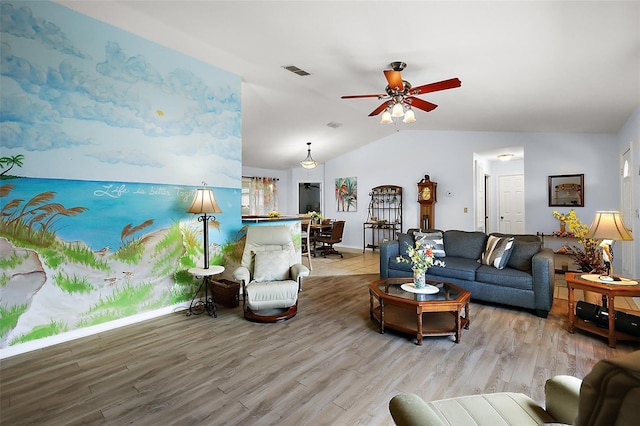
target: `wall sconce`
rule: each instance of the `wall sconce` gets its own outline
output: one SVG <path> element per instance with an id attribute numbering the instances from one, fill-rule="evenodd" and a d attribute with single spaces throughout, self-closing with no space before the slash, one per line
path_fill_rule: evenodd
<path id="1" fill-rule="evenodd" d="M 204 269 L 209 269 L 209 250 L 208 227 L 208 221 L 215 221 L 215 216 L 209 215 L 211 213 L 220 213 L 222 212 L 215 199 L 214 194 L 212 189 L 206 189 L 207 184 L 203 182 L 203 189 L 197 189 L 195 196 L 187 212 L 197 214 L 202 214 L 198 219 L 199 222 L 203 222 L 204 244 Z"/>

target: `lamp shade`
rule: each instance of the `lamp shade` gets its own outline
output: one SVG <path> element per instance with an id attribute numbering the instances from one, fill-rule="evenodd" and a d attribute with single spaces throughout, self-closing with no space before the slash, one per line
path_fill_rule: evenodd
<path id="1" fill-rule="evenodd" d="M 402 104 L 398 102 L 396 102 L 393 106 L 392 108 L 391 117 L 398 118 L 403 116 L 404 114 L 404 109 Z"/>
<path id="2" fill-rule="evenodd" d="M 628 241 L 633 240 L 633 238 L 624 225 L 620 212 L 616 211 L 597 211 L 593 222 L 586 235 L 587 238 L 600 240 L 601 239 Z"/>
<path id="3" fill-rule="evenodd" d="M 412 123 L 416 121 L 415 115 L 414 111 L 410 108 L 406 111 L 403 121 L 405 123 Z"/>
<path id="4" fill-rule="evenodd" d="M 392 118 L 391 117 L 391 113 L 387 110 L 385 110 L 382 115 L 380 123 L 383 124 L 389 124 L 393 122 Z"/>
<path id="5" fill-rule="evenodd" d="M 189 213 L 221 213 L 222 211 L 218 205 L 215 199 L 214 194 L 212 189 L 201 188 L 196 190 L 195 196 L 192 202 L 187 211 Z"/>

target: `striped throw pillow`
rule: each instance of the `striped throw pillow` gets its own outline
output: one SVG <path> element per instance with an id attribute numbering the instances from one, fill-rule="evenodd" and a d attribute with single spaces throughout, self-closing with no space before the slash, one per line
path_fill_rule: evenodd
<path id="1" fill-rule="evenodd" d="M 506 266 L 512 251 L 514 242 L 514 237 L 498 237 L 491 235 L 488 238 L 485 249 L 481 259 L 481 264 L 492 266 L 498 269 L 502 269 Z"/>
<path id="2" fill-rule="evenodd" d="M 425 233 L 421 232 L 415 232 L 414 237 L 416 241 L 420 241 L 424 244 L 431 246 L 434 257 L 437 258 L 445 257 L 446 255 L 443 239 L 443 232 L 429 232 Z"/>

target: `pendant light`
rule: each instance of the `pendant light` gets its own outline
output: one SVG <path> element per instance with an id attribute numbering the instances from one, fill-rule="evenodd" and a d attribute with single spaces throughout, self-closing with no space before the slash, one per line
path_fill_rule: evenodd
<path id="1" fill-rule="evenodd" d="M 308 148 L 308 152 L 307 156 L 304 160 L 300 162 L 301 166 L 307 169 L 311 169 L 317 167 L 318 163 L 314 160 L 313 159 L 311 155 L 311 150 L 310 145 L 311 147 L 311 142 L 307 142 Z"/>

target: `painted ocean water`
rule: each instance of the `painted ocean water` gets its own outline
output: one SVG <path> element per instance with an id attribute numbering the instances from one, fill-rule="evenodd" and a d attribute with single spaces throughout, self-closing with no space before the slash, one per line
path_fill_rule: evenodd
<path id="1" fill-rule="evenodd" d="M 197 221 L 197 216 L 186 212 L 195 194 L 196 186 L 185 186 L 129 182 L 86 181 L 76 180 L 19 178 L 0 181 L 0 185 L 15 185 L 8 195 L 0 200 L 3 209 L 8 202 L 17 199 L 23 200 L 16 209 L 20 212 L 27 202 L 37 195 L 50 191 L 55 192 L 54 197 L 45 203 L 58 203 L 66 208 L 83 207 L 88 210 L 76 215 L 68 217 L 57 216 L 53 229 L 58 237 L 66 241 L 82 241 L 95 251 L 108 246 L 115 250 L 122 245 L 120 238 L 122 229 L 128 225 L 136 226 L 150 219 L 154 223 L 140 232 L 143 234 L 169 227 L 176 222 L 194 221 L 201 228 L 202 224 Z M 221 229 L 210 228 L 209 237 L 211 243 L 223 244 L 232 239 L 241 227 L 240 201 L 241 189 L 212 187 L 217 201 L 223 212 L 215 215 Z"/>

